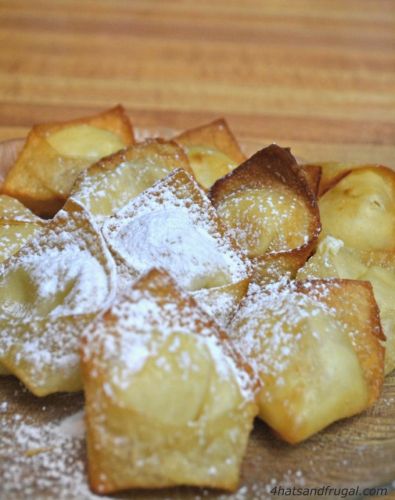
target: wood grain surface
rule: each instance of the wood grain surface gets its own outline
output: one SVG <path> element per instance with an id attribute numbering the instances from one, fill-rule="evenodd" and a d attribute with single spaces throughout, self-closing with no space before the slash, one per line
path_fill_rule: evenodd
<path id="1" fill-rule="evenodd" d="M 263 143 L 273 142 L 291 146 L 296 154 L 311 161 L 330 160 L 395 163 L 395 2 L 391 0 L 188 0 L 83 0 L 0 0 L 0 140 L 24 135 L 33 123 L 73 117 L 96 111 L 121 102 L 126 106 L 135 124 L 141 127 L 165 126 L 181 129 L 224 115 L 242 141 Z"/>

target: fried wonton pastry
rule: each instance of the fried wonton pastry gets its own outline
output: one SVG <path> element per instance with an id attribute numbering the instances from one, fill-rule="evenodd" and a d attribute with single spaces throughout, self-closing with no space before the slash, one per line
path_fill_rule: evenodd
<path id="1" fill-rule="evenodd" d="M 78 175 L 89 166 L 101 158 L 132 144 L 134 140 L 131 124 L 122 106 L 117 107 L 95 116 L 83 118 L 66 122 L 41 125 L 34 126 L 28 136 L 25 145 L 7 176 L 3 188 L 3 192 L 18 199 L 37 214 L 47 217 L 53 216 L 62 206 L 69 195 L 73 184 Z"/>
<path id="2" fill-rule="evenodd" d="M 45 225 L 45 222 L 39 218 L 17 200 L 6 195 L 0 195 L 0 263 L 15 253 L 39 230 Z"/>
<path id="3" fill-rule="evenodd" d="M 158 139 L 149 139 L 105 158 L 89 168 L 77 181 L 73 188 L 71 198 L 85 206 L 98 222 L 102 222 L 104 218 L 112 215 L 134 198 L 157 181 L 165 177 L 174 169 L 181 168 L 192 173 L 188 160 L 183 150 L 175 142 Z"/>
<path id="4" fill-rule="evenodd" d="M 103 233 L 110 249 L 118 262 L 126 266 L 128 276 L 134 273 L 136 277 L 154 266 L 168 270 L 181 286 L 190 291 L 206 288 L 216 287 L 237 282 L 247 277 L 248 269 L 243 257 L 225 231 L 210 201 L 192 177 L 183 170 L 179 169 L 173 172 L 137 197 L 103 224 Z"/>
<path id="5" fill-rule="evenodd" d="M 82 390 L 79 363 L 79 350 L 80 336 L 86 326 L 101 312 L 107 309 L 115 291 L 115 265 L 102 237 L 93 226 L 87 213 L 77 204 L 69 205 L 69 212 L 62 211 L 23 247 L 0 266 L 0 360 L 11 373 L 15 375 L 37 396 L 43 396 L 54 392 Z"/>
<path id="6" fill-rule="evenodd" d="M 320 167 L 321 173 L 319 183 L 319 188 L 317 193 L 320 197 L 322 195 L 329 189 L 345 176 L 352 170 L 360 168 L 375 168 L 381 166 L 377 164 L 371 165 L 364 165 L 348 163 L 332 162 L 323 162 L 318 165 L 310 164 L 303 165 L 303 167 L 309 174 L 313 175 L 311 172 Z"/>
<path id="7" fill-rule="evenodd" d="M 205 125 L 185 131 L 173 139 L 183 146 L 187 154 L 195 177 L 199 183 L 203 188 L 208 189 L 213 185 L 216 180 L 227 174 L 235 168 L 246 159 L 235 137 L 224 119 L 219 119 Z"/>
<path id="8" fill-rule="evenodd" d="M 225 333 L 202 311 L 188 294 L 181 291 L 167 273 L 154 269 L 140 279 L 116 301 L 108 312 L 88 329 L 85 338 L 82 360 L 86 407 L 89 476 L 93 492 L 108 493 L 128 488 L 155 488 L 179 485 L 197 485 L 232 490 L 237 486 L 240 467 L 256 411 L 252 385 L 244 362 L 233 350 Z"/>
<path id="9" fill-rule="evenodd" d="M 380 310 L 380 319 L 386 339 L 385 368 L 385 373 L 391 372 L 395 367 L 395 253 L 388 254 L 387 259 L 367 259 L 366 255 L 351 248 L 347 248 L 343 242 L 332 237 L 328 236 L 318 244 L 316 252 L 298 272 L 297 279 L 316 278 L 341 278 L 362 280 L 371 282 L 376 300 Z"/>
<path id="10" fill-rule="evenodd" d="M 291 443 L 300 442 L 335 421 L 359 413 L 377 400 L 383 381 L 384 349 L 380 342 L 383 338 L 378 311 L 370 283 L 350 280 L 312 280 L 289 282 L 283 280 L 263 287 L 254 284 L 231 322 L 230 335 L 237 349 L 244 354 L 259 375 L 262 385 L 258 399 L 259 416 L 284 439 Z"/>
<path id="11" fill-rule="evenodd" d="M 365 167 L 353 170 L 339 181 L 320 198 L 319 204 L 322 226 L 321 238 L 330 235 L 342 240 L 349 247 L 364 251 L 395 251 L 395 172 L 385 167 Z"/>
<path id="12" fill-rule="evenodd" d="M 306 179 L 289 150 L 273 144 L 257 153 L 227 176 L 218 180 L 210 190 L 210 197 L 219 215 L 228 226 L 234 239 L 244 249 L 251 260 L 255 271 L 255 279 L 261 280 L 272 274 L 280 276 L 286 272 L 294 273 L 304 263 L 315 247 L 320 229 L 319 215 L 315 197 L 308 185 Z"/>
<path id="13" fill-rule="evenodd" d="M 247 279 L 234 283 L 218 287 L 202 289 L 191 293 L 193 297 L 202 309 L 214 319 L 221 327 L 226 328 L 230 320 L 234 315 L 240 302 L 247 292 L 249 283 L 249 279 Z"/>

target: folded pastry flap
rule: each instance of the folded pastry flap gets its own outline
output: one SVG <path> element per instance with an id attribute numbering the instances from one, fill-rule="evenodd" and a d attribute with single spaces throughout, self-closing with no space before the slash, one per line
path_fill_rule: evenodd
<path id="1" fill-rule="evenodd" d="M 267 284 L 278 281 L 284 277 L 294 278 L 299 270 L 305 263 L 311 254 L 315 246 L 315 242 L 313 249 L 311 245 L 306 245 L 300 248 L 282 252 L 278 252 L 268 253 L 258 258 L 252 259 L 254 271 L 250 280 L 259 284 Z"/>
<path id="2" fill-rule="evenodd" d="M 335 312 L 336 318 L 345 326 L 361 365 L 364 377 L 369 388 L 369 403 L 371 404 L 376 401 L 380 394 L 384 377 L 384 358 L 385 350 L 382 343 L 385 339 L 382 329 L 379 310 L 373 292 L 371 282 L 340 279 L 331 280 L 317 280 L 297 281 L 296 286 L 298 290 L 309 293 L 312 298 L 316 296 Z M 324 284 L 330 292 L 323 295 L 320 291 L 320 284 Z"/>
<path id="3" fill-rule="evenodd" d="M 224 119 L 218 119 L 208 124 L 195 128 L 187 130 L 175 137 L 174 140 L 186 147 L 199 146 L 207 147 L 221 151 L 237 164 L 239 164 L 245 161 L 245 157 L 235 137 Z"/>
<path id="4" fill-rule="evenodd" d="M 34 214 L 16 199 L 5 195 L 0 195 L 0 263 L 15 253 L 40 229 L 45 226 L 45 222 Z"/>
<path id="5" fill-rule="evenodd" d="M 84 330 L 96 315 L 91 314 L 77 316 L 71 316 L 33 320 L 16 323 L 10 327 L 9 322 L 0 321 L 3 331 L 11 337 L 5 340 L 3 334 L 0 338 L 0 360 L 9 373 L 17 377 L 35 396 L 42 397 L 58 392 L 76 392 L 82 390 L 79 353 L 80 343 L 80 338 Z"/>
<path id="6" fill-rule="evenodd" d="M 385 356 L 385 374 L 390 373 L 395 367 L 395 252 L 377 251 L 359 251 L 348 247 L 340 240 L 327 235 L 319 244 L 315 253 L 297 273 L 297 279 L 316 278 L 337 278 L 370 281 L 372 285 L 376 301 L 380 311 L 380 315 L 383 331 L 387 339 L 385 345 L 386 349 Z"/>
<path id="7" fill-rule="evenodd" d="M 281 185 L 288 187 L 294 192 L 306 201 L 306 205 L 314 209 L 316 208 L 315 198 L 312 194 L 309 188 L 305 177 L 289 149 L 272 144 L 256 153 L 226 177 L 217 181 L 210 191 L 210 196 L 215 206 L 219 203 L 227 196 L 242 189 L 258 189 L 262 187 Z"/>
<path id="8" fill-rule="evenodd" d="M 109 131 L 119 136 L 126 146 L 134 143 L 135 141 L 132 125 L 128 116 L 123 106 L 119 105 L 99 114 L 75 119 L 69 121 L 37 125 L 34 128 L 37 134 L 44 137 L 47 137 L 51 134 L 65 128 L 77 125 L 87 125 Z"/>
<path id="9" fill-rule="evenodd" d="M 186 171 L 191 172 L 188 160 L 184 152 L 175 142 L 158 139 L 149 139 L 111 155 L 94 164 L 81 176 L 77 180 L 72 190 L 72 198 L 77 200 L 85 206 L 95 215 L 108 216 L 121 208 L 129 201 L 177 168 L 181 168 Z"/>

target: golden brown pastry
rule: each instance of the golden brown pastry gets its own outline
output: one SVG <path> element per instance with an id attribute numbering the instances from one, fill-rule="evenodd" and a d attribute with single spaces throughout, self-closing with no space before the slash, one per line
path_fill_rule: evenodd
<path id="1" fill-rule="evenodd" d="M 175 142 L 158 139 L 149 139 L 103 159 L 89 168 L 77 181 L 73 188 L 71 198 L 85 206 L 98 222 L 102 223 L 105 218 L 113 214 L 146 189 L 150 187 L 157 181 L 165 177 L 176 168 L 181 168 L 192 173 L 188 160 L 184 152 Z"/>
<path id="2" fill-rule="evenodd" d="M 78 175 L 89 166 L 101 158 L 121 149 L 133 143 L 134 139 L 132 127 L 125 111 L 120 105 L 112 109 L 98 115 L 60 123 L 56 123 L 34 126 L 29 134 L 25 144 L 15 163 L 8 173 L 3 186 L 3 192 L 18 199 L 25 205 L 39 215 L 51 218 L 62 206 L 69 195 L 73 184 Z"/>
<path id="3" fill-rule="evenodd" d="M 218 119 L 208 124 L 185 131 L 174 138 L 185 150 L 192 168 L 195 177 L 199 183 L 203 188 L 208 189 L 213 185 L 216 180 L 226 175 L 246 159 L 235 137 L 224 119 Z"/>
<path id="4" fill-rule="evenodd" d="M 386 339 L 385 368 L 385 373 L 390 373 L 395 367 L 395 252 L 388 252 L 385 260 L 383 252 L 377 259 L 375 253 L 367 254 L 348 247 L 340 240 L 328 236 L 319 243 L 316 252 L 298 272 L 297 279 L 316 278 L 341 278 L 363 280 L 371 282 L 376 300 L 380 310 L 380 319 Z"/>
<path id="5" fill-rule="evenodd" d="M 284 439 L 291 443 L 300 442 L 335 421 L 361 412 L 377 400 L 383 381 L 384 349 L 380 343 L 383 339 L 378 310 L 370 283 L 359 281 L 333 279 L 329 280 L 282 281 L 265 286 L 252 285 L 230 325 L 230 335 L 237 349 L 244 354 L 259 375 L 262 385 L 258 398 L 259 416 Z"/>
<path id="6" fill-rule="evenodd" d="M 113 306 L 89 328 L 85 336 L 82 360 L 85 393 L 89 476 L 92 489 L 98 493 L 109 493 L 128 488 L 155 488 L 179 485 L 194 485 L 233 490 L 238 484 L 240 467 L 256 411 L 253 395 L 253 386 L 243 361 L 233 350 L 226 335 L 197 305 L 190 295 L 180 290 L 166 272 L 153 269 L 147 273 L 114 302 Z"/>
<path id="7" fill-rule="evenodd" d="M 168 270 L 181 286 L 190 291 L 230 284 L 247 278 L 249 270 L 243 256 L 226 232 L 214 208 L 205 194 L 190 175 L 180 169 L 173 172 L 137 197 L 103 224 L 103 233 L 111 251 L 120 265 L 127 266 L 127 280 L 132 272 L 136 277 L 155 266 Z"/>
<path id="8" fill-rule="evenodd" d="M 349 247 L 364 251 L 395 251 L 395 172 L 385 167 L 364 167 L 350 171 L 320 198 L 319 204 L 322 226 L 321 238 L 330 235 L 342 240 Z"/>
<path id="9" fill-rule="evenodd" d="M 321 173 L 319 183 L 319 188 L 317 193 L 320 197 L 329 189 L 332 187 L 344 177 L 352 170 L 360 168 L 376 168 L 381 166 L 377 164 L 363 165 L 355 163 L 327 162 L 323 162 L 318 165 L 310 164 L 303 165 L 303 168 L 311 175 L 314 170 L 320 167 Z"/>
<path id="10" fill-rule="evenodd" d="M 218 180 L 210 190 L 210 197 L 219 215 L 228 226 L 234 239 L 246 252 L 254 266 L 254 276 L 257 281 L 267 278 L 277 278 L 287 272 L 294 273 L 304 263 L 315 247 L 320 229 L 319 214 L 315 197 L 308 185 L 307 180 L 289 151 L 273 144 L 257 153 L 227 176 Z"/>
<path id="11" fill-rule="evenodd" d="M 68 212 L 61 210 L 53 220 L 34 236 L 14 255 L 0 265 L 0 361 L 11 373 L 15 375 L 37 396 L 44 396 L 53 392 L 81 390 L 82 384 L 80 375 L 79 350 L 80 336 L 87 324 L 108 307 L 115 291 L 115 265 L 108 250 L 85 210 L 76 204 L 70 204 Z"/>

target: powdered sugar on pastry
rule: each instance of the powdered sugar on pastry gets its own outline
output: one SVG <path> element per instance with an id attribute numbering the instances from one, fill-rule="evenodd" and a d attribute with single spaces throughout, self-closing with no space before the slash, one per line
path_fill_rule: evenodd
<path id="1" fill-rule="evenodd" d="M 242 305 L 231 324 L 231 335 L 240 351 L 249 359 L 257 372 L 262 372 L 280 380 L 282 374 L 293 360 L 292 353 L 296 353 L 303 338 L 302 333 L 297 332 L 297 325 L 301 325 L 304 320 L 309 321 L 322 314 L 326 316 L 335 314 L 319 297 L 323 298 L 330 292 L 325 284 L 317 285 L 314 291 L 315 297 L 306 295 L 300 291 L 294 283 L 285 278 L 277 282 L 261 287 L 254 284 L 250 285 L 248 295 Z M 265 317 L 274 319 L 265 323 L 259 311 L 264 311 Z M 312 333 L 318 340 L 320 335 Z M 261 349 L 264 342 L 266 349 Z M 333 282 L 332 288 L 338 286 Z M 265 340 L 270 338 L 270 342 Z"/>
<path id="2" fill-rule="evenodd" d="M 225 333 L 197 305 L 187 292 L 182 291 L 164 270 L 152 269 L 118 297 L 109 311 L 100 319 L 91 324 L 86 333 L 82 361 L 87 414 L 88 458 L 91 483 L 94 491 L 104 493 L 132 487 L 173 486 L 179 484 L 195 484 L 221 487 L 236 484 L 240 463 L 256 411 L 252 384 L 244 363 L 234 350 Z"/>
<path id="3" fill-rule="evenodd" d="M 177 170 L 132 201 L 104 224 L 103 232 L 111 250 L 118 257 L 136 272 L 141 273 L 153 266 L 165 268 L 185 289 L 194 290 L 227 284 L 245 278 L 247 273 L 247 268 L 242 256 L 235 248 L 229 237 L 224 233 L 215 210 L 206 196 L 193 179 L 185 172 Z"/>
<path id="4" fill-rule="evenodd" d="M 216 334 L 218 329 L 207 315 L 179 290 L 175 293 L 171 289 L 168 296 L 161 296 L 161 291 L 157 296 L 149 290 L 134 288 L 119 296 L 106 315 L 104 322 L 100 317 L 86 329 L 85 355 L 90 357 L 100 343 L 105 347 L 102 353 L 103 361 L 112 360 L 118 368 L 112 372 L 115 377 L 115 385 L 124 388 L 130 384 L 132 379 L 144 366 L 148 359 L 157 357 L 156 363 L 165 370 L 169 370 L 166 359 L 167 353 L 179 353 L 178 368 L 185 374 L 199 368 L 194 366 L 186 350 L 182 348 L 180 337 L 193 335 L 195 341 L 205 347 L 215 361 L 214 366 L 219 376 L 226 378 L 231 376 L 239 380 L 240 387 L 250 395 L 251 384 L 243 371 L 239 369 L 233 359 L 225 354 L 231 345 L 222 344 Z M 174 287 L 174 283 L 167 274 L 157 276 L 155 270 L 148 274 L 153 274 L 152 285 L 170 286 Z M 168 346 L 163 350 L 164 345 Z"/>
<path id="5" fill-rule="evenodd" d="M 1 307 L 0 358 L 9 370 L 17 375 L 34 392 L 40 395 L 59 390 L 75 390 L 80 388 L 78 351 L 80 335 L 89 321 L 109 306 L 115 292 L 116 276 L 115 264 L 101 236 L 92 224 L 86 212 L 75 204 L 69 206 L 70 212 L 60 212 L 56 218 L 26 244 L 17 254 L 6 261 L 0 268 L 0 301 Z"/>

